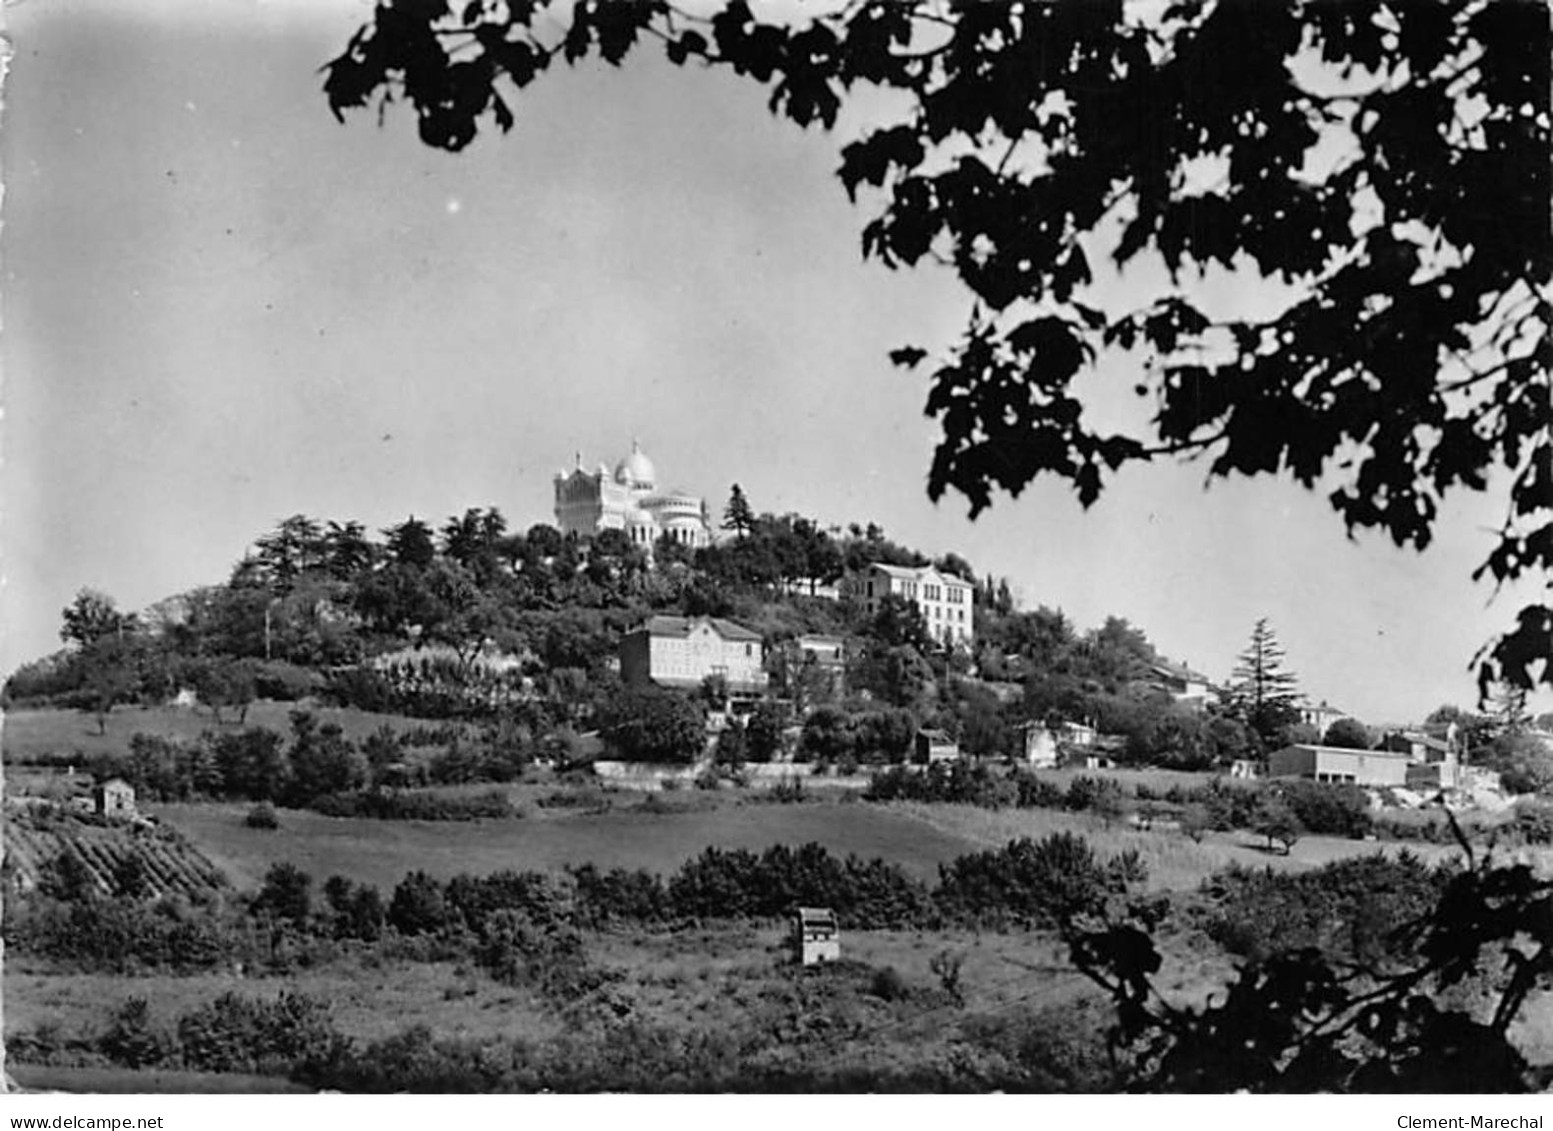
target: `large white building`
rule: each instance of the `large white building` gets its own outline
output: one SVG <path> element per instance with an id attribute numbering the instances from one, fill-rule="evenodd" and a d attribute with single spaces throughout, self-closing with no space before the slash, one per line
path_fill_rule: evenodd
<path id="1" fill-rule="evenodd" d="M 931 566 L 909 567 L 873 563 L 865 568 L 848 574 L 843 583 L 844 591 L 863 606 L 869 614 L 876 612 L 883 598 L 890 595 L 900 596 L 912 602 L 921 612 L 933 638 L 946 646 L 969 646 L 973 639 L 973 585 L 957 576 L 945 573 Z"/>
<path id="2" fill-rule="evenodd" d="M 554 478 L 556 524 L 561 533 L 588 538 L 608 529 L 623 530 L 632 542 L 649 550 L 662 535 L 690 547 L 702 548 L 712 541 L 705 499 L 681 490 L 659 490 L 654 465 L 633 440 L 632 451 L 611 470 L 601 462 L 594 472 L 584 469 L 580 453 L 573 471 L 557 473 Z"/>
<path id="3" fill-rule="evenodd" d="M 620 646 L 621 679 L 630 686 L 648 683 L 689 691 L 699 688 L 707 678 L 716 676 L 726 680 L 729 691 L 737 695 L 756 695 L 763 693 L 769 680 L 764 669 L 764 648 L 760 634 L 728 620 L 710 617 L 686 617 L 657 615 L 623 637 Z"/>

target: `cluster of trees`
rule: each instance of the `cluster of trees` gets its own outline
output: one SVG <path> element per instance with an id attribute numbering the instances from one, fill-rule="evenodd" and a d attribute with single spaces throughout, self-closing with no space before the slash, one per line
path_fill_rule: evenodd
<path id="1" fill-rule="evenodd" d="M 498 719 L 476 730 L 452 729 L 432 735 L 438 742 L 429 749 L 417 743 L 422 736 L 384 726 L 358 744 L 335 722 L 322 722 L 309 710 L 293 710 L 289 737 L 265 727 L 208 730 L 192 742 L 137 732 L 125 754 L 101 754 L 90 765 L 97 778 L 122 777 L 144 798 L 163 801 L 224 800 L 263 802 L 292 807 L 326 808 L 341 815 L 445 817 L 455 810 L 460 819 L 491 815 L 489 802 L 465 797 L 462 807 L 405 792 L 409 787 L 514 781 L 534 758 L 550 754 L 548 742 L 510 719 Z"/>

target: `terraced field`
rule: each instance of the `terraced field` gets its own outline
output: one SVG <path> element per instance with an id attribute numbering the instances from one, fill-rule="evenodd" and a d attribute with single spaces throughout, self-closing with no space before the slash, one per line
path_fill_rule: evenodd
<path id="1" fill-rule="evenodd" d="M 9 806 L 6 811 L 4 835 L 7 865 L 22 887 L 34 887 L 49 864 L 67 850 L 72 850 L 85 865 L 93 882 L 102 893 L 114 893 L 126 858 L 139 858 L 147 890 L 151 895 L 192 894 L 229 887 L 225 874 L 207 857 L 174 829 L 121 822 L 107 822 L 62 810 Z"/>

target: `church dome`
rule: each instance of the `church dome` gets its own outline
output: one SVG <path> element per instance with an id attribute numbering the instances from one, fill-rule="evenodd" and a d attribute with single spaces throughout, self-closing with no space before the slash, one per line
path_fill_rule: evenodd
<path id="1" fill-rule="evenodd" d="M 640 488 L 654 488 L 656 475 L 653 463 L 641 450 L 637 442 L 633 441 L 631 453 L 616 466 L 615 479 L 619 484 Z"/>

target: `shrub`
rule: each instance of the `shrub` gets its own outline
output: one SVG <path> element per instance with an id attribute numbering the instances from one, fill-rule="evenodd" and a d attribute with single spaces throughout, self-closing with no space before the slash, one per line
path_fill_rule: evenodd
<path id="1" fill-rule="evenodd" d="M 770 797 L 777 802 L 785 804 L 803 802 L 807 796 L 806 788 L 802 779 L 795 776 L 781 778 L 769 792 Z"/>
<path id="2" fill-rule="evenodd" d="M 617 921 L 651 925 L 666 920 L 670 912 L 667 890 L 659 877 L 644 870 L 629 871 L 619 867 L 603 873 L 592 864 L 567 868 L 575 890 L 577 917 L 586 927 L 597 928 Z"/>
<path id="3" fill-rule="evenodd" d="M 252 905 L 254 913 L 267 913 L 278 919 L 300 926 L 306 922 L 311 910 L 311 876 L 290 862 L 281 862 L 272 866 L 267 872 L 260 890 Z"/>
<path id="4" fill-rule="evenodd" d="M 387 922 L 401 934 L 410 935 L 438 932 L 448 924 L 448 913 L 442 885 L 425 872 L 415 871 L 408 874 L 395 888 L 387 915 Z"/>
<path id="5" fill-rule="evenodd" d="M 249 810 L 245 818 L 244 823 L 247 827 L 262 830 L 274 830 L 279 828 L 279 821 L 274 809 L 268 802 L 260 802 Z"/>
<path id="6" fill-rule="evenodd" d="M 905 979 L 894 966 L 886 966 L 876 970 L 869 983 L 869 993 L 887 1002 L 906 1001 L 911 995 L 911 989 Z"/>
<path id="7" fill-rule="evenodd" d="M 521 909 L 503 908 L 492 913 L 483 920 L 475 953 L 476 962 L 496 981 L 508 986 L 532 986 L 549 996 L 571 1001 L 599 984 L 599 977 L 586 960 L 581 938 L 575 928 L 565 923 L 534 916 Z"/>
<path id="8" fill-rule="evenodd" d="M 1122 810 L 1123 792 L 1119 783 L 1114 779 L 1079 776 L 1071 780 L 1066 796 L 1067 808 L 1077 811 L 1089 810 L 1108 816 L 1114 816 Z"/>
<path id="9" fill-rule="evenodd" d="M 1128 883 L 1147 874 L 1140 858 L 1134 857 L 1125 864 L 1101 865 L 1085 838 L 1066 832 L 1049 835 L 1038 842 L 1023 837 L 998 850 L 969 854 L 939 868 L 940 882 L 934 898 L 947 917 L 964 922 L 993 925 L 1043 925 L 1101 910 L 1108 896 L 1124 891 Z"/>
<path id="10" fill-rule="evenodd" d="M 961 987 L 961 973 L 965 956 L 945 950 L 934 955 L 930 962 L 930 970 L 937 976 L 941 990 L 957 1004 L 964 1005 L 964 999 Z"/>
<path id="11" fill-rule="evenodd" d="M 1017 789 L 1016 804 L 1022 808 L 1047 808 L 1058 809 L 1066 807 L 1066 793 L 1054 783 L 1023 771 L 1017 771 L 1012 777 Z"/>
<path id="12" fill-rule="evenodd" d="M 1360 839 L 1371 831 L 1372 823 L 1367 794 L 1356 785 L 1295 781 L 1279 782 L 1273 790 L 1287 805 L 1304 830 L 1314 834 L 1339 836 Z"/>
<path id="13" fill-rule="evenodd" d="M 326 816 L 339 817 L 360 817 L 385 820 L 461 821 L 511 818 L 517 814 L 504 790 L 493 789 L 474 795 L 448 795 L 425 790 L 397 790 L 380 788 L 321 794 L 310 801 L 310 808 Z"/>
<path id="14" fill-rule="evenodd" d="M 177 1045 L 172 1034 L 153 1024 L 147 999 L 138 996 L 127 999 L 114 1013 L 107 1029 L 98 1040 L 97 1048 L 114 1063 L 135 1069 L 155 1066 L 169 1062 L 175 1057 Z"/>
<path id="15" fill-rule="evenodd" d="M 1261 961 L 1275 953 L 1315 947 L 1342 961 L 1372 964 L 1404 952 L 1399 928 L 1414 921 L 1432 907 L 1444 883 L 1444 874 L 1426 868 L 1419 858 L 1405 851 L 1393 859 L 1377 855 L 1338 861 L 1307 873 L 1286 874 L 1234 867 L 1212 875 L 1202 888 L 1214 907 L 1204 930 L 1231 953 Z"/>
<path id="16" fill-rule="evenodd" d="M 197 1071 L 288 1074 L 302 1066 L 330 1063 L 338 1058 L 346 1046 L 345 1040 L 330 1024 L 325 1006 L 311 997 L 284 991 L 272 1002 L 228 992 L 209 1004 L 182 1016 L 178 1024 L 178 1037 L 184 1063 Z"/>

